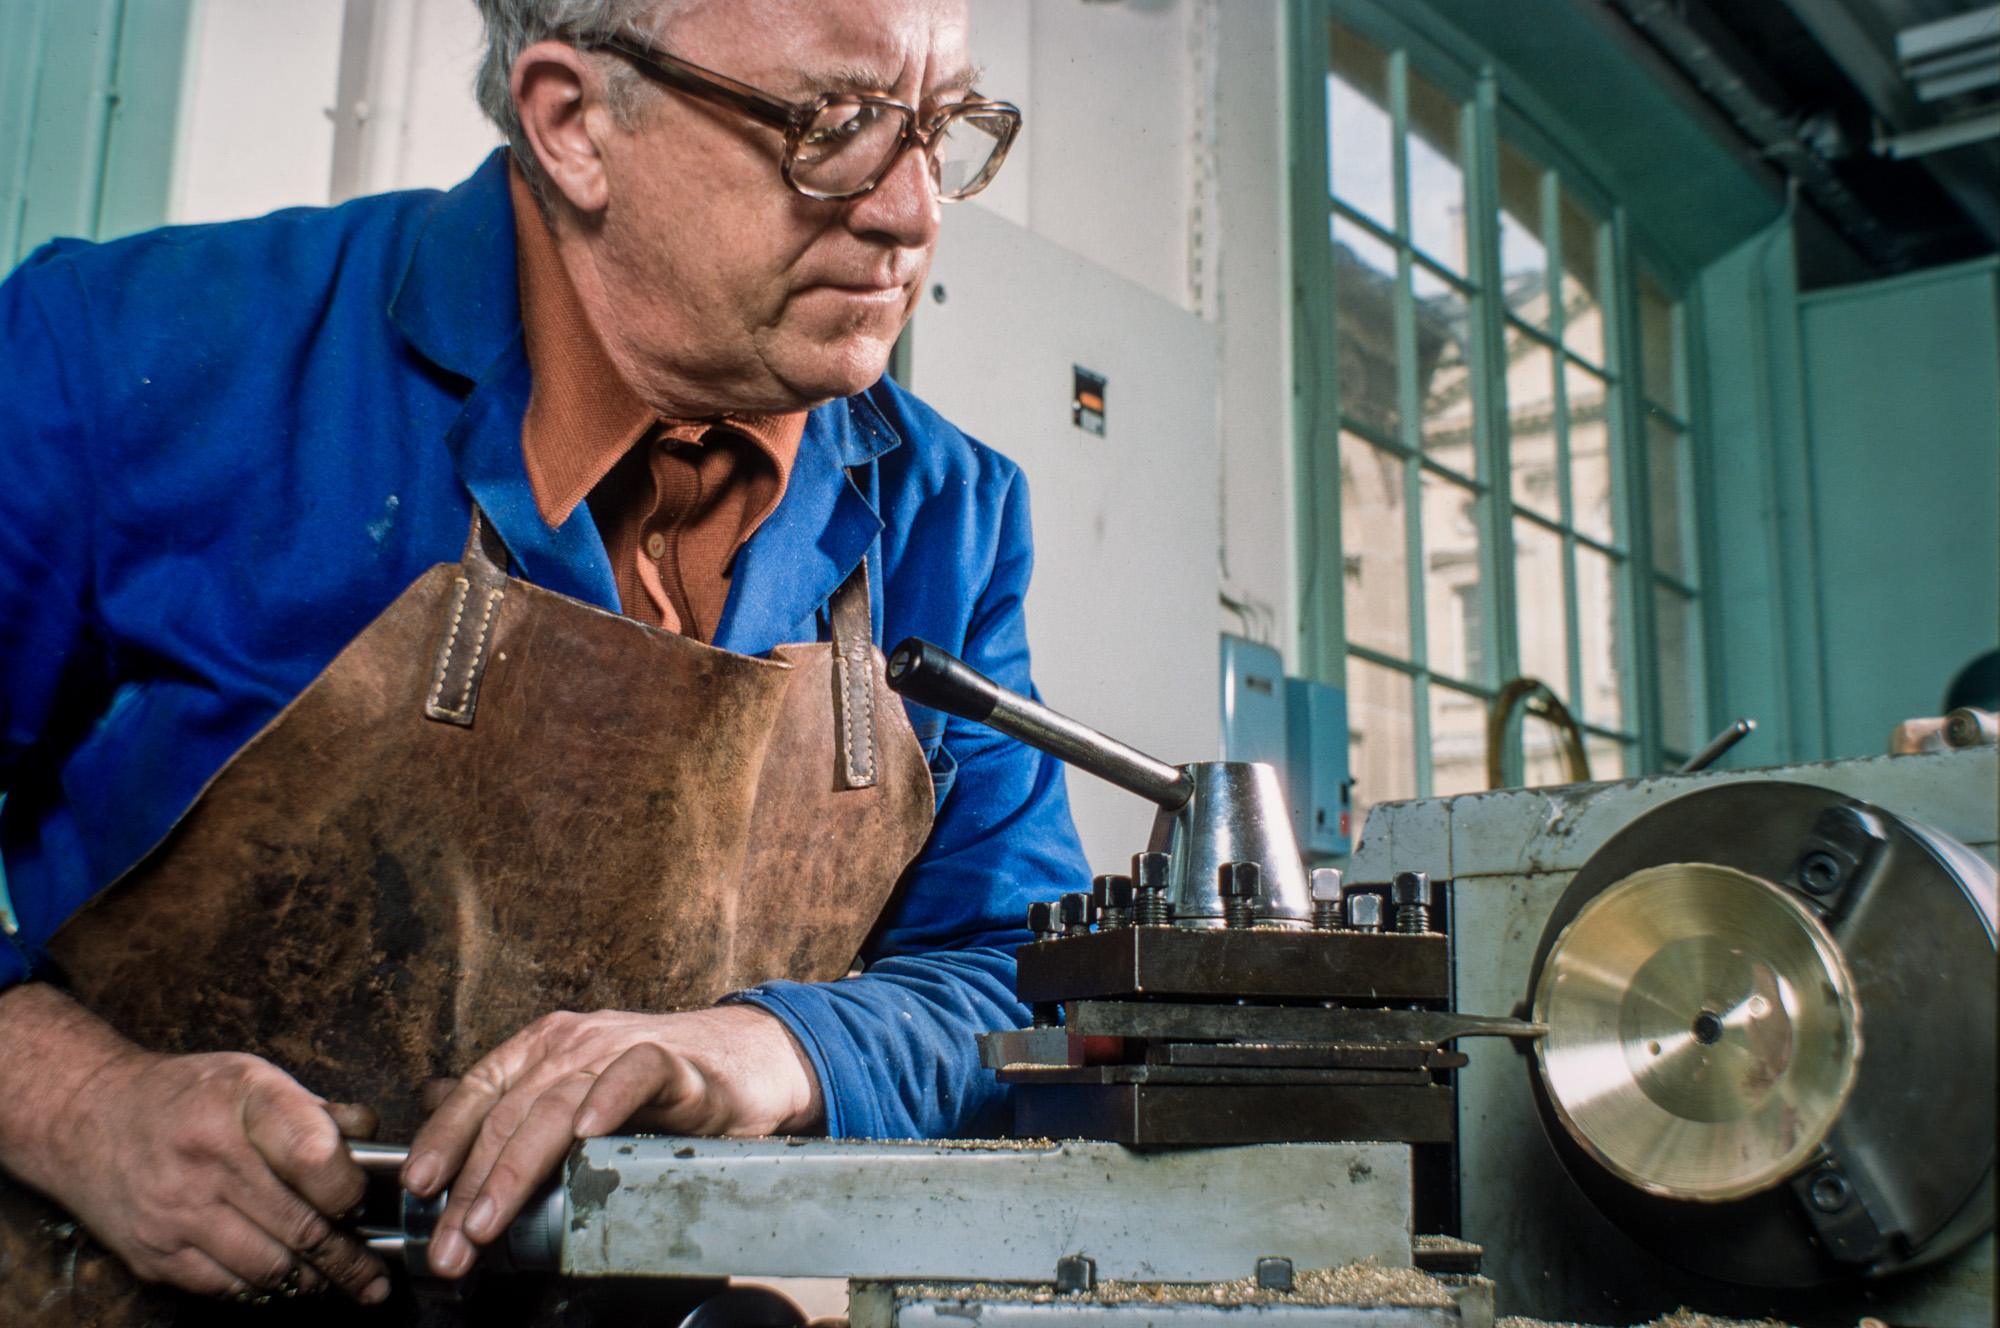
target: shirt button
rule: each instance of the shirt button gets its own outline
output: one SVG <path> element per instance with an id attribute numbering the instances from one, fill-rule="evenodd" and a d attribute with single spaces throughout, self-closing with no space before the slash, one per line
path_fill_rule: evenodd
<path id="1" fill-rule="evenodd" d="M 645 542 L 645 549 L 648 556 L 656 561 L 664 557 L 667 547 L 666 537 L 661 532 L 655 532 L 648 535 Z"/>

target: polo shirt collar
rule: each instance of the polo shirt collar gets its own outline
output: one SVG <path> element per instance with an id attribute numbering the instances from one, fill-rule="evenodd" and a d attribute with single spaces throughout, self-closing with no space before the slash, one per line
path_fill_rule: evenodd
<path id="1" fill-rule="evenodd" d="M 529 581 L 615 613 L 619 607 L 613 571 L 587 504 L 580 504 L 558 528 L 549 527 L 538 512 L 519 442 L 531 384 L 521 327 L 516 244 L 505 148 L 491 154 L 471 178 L 436 200 L 388 313 L 416 350 L 441 368 L 472 383 L 472 390 L 446 438 L 466 487 L 490 517 Z M 805 639 L 816 612 L 875 545 L 884 523 L 853 474 L 903 441 L 866 394 L 825 404 L 809 413 L 784 499 L 740 552 L 715 646 L 760 655 L 777 642 Z M 879 573 L 872 580 L 877 634 L 881 623 Z"/>

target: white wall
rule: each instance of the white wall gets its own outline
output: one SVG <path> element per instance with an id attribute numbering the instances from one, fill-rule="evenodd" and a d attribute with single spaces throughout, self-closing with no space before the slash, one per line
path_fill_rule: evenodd
<path id="1" fill-rule="evenodd" d="M 334 105 L 344 0 L 200 0 L 194 21 L 189 95 L 170 221 L 203 222 L 257 215 L 282 207 L 325 204 L 334 132 L 326 111 Z"/>
<path id="2" fill-rule="evenodd" d="M 480 49 L 480 28 L 473 0 L 199 0 L 171 221 L 202 222 L 256 215 L 286 206 L 322 206 L 332 201 L 337 112 L 346 113 L 348 132 L 359 135 L 359 173 L 350 194 L 423 187 L 447 188 L 466 177 L 500 140 L 472 99 L 471 84 Z M 349 80 L 360 94 L 344 106 L 341 101 L 343 36 L 351 10 L 368 18 L 368 38 L 356 51 L 364 65 Z"/>
<path id="3" fill-rule="evenodd" d="M 1023 107 L 1024 132 L 1001 176 L 977 203 L 1213 322 L 1219 334 L 1221 365 L 1217 429 L 1223 591 L 1248 611 L 1218 610 L 1220 627 L 1276 646 L 1295 664 L 1294 544 L 1290 487 L 1289 382 L 1290 343 L 1280 0 L 971 0 L 973 55 L 986 69 L 980 90 Z"/>

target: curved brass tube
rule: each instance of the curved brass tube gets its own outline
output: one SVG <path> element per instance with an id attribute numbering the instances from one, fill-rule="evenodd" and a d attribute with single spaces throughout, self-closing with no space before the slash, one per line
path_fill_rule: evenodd
<path id="1" fill-rule="evenodd" d="M 1570 782 L 1579 783 L 1589 782 L 1591 778 L 1581 727 L 1560 700 L 1546 684 L 1536 678 L 1518 677 L 1505 683 L 1489 709 L 1485 747 L 1488 787 L 1495 789 L 1503 787 L 1502 757 L 1507 727 L 1516 707 L 1551 724 L 1560 735 L 1562 756 Z"/>

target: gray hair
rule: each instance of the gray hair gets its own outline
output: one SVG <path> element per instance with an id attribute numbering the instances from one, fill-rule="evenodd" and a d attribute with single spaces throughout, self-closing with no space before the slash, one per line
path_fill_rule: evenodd
<path id="1" fill-rule="evenodd" d="M 579 46 L 607 38 L 656 8 L 669 13 L 681 6 L 656 0 L 475 0 L 485 27 L 486 49 L 475 80 L 475 95 L 483 112 L 505 135 L 517 163 L 539 198 L 543 193 L 542 171 L 525 136 L 511 89 L 511 70 L 523 50 L 540 41 L 555 40 Z M 621 62 L 611 62 L 606 69 L 610 109 L 622 124 L 630 121 L 638 75 Z"/>

